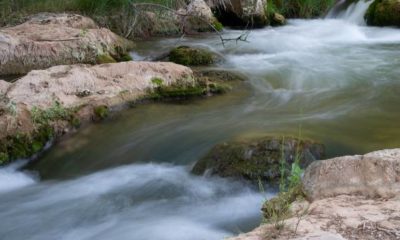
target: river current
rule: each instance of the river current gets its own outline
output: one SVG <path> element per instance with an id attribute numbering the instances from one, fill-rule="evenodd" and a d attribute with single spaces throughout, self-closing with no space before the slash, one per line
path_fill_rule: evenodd
<path id="1" fill-rule="evenodd" d="M 400 29 L 366 27 L 361 19 L 370 2 L 361 1 L 343 10 L 333 9 L 326 19 L 310 20 L 289 20 L 287 27 L 256 29 L 249 33 L 248 42 L 229 42 L 223 47 L 217 35 L 159 40 L 138 44 L 138 50 L 133 53 L 136 59 L 145 58 L 179 45 L 203 46 L 217 52 L 226 59 L 217 68 L 239 71 L 249 79 L 231 93 L 207 99 L 194 100 L 186 103 L 156 103 L 138 106 L 120 114 L 103 123 L 90 126 L 62 141 L 45 153 L 39 161 L 21 169 L 26 162 L 22 161 L 0 169 L 0 240 L 52 240 L 56 239 L 71 240 L 127 239 L 144 240 L 216 240 L 250 230 L 261 222 L 260 208 L 264 200 L 274 195 L 274 189 L 264 191 L 230 180 L 190 175 L 190 167 L 216 144 L 238 138 L 269 135 L 290 135 L 308 138 L 325 143 L 328 157 L 350 154 L 361 154 L 371 151 L 400 146 Z M 224 38 L 236 37 L 244 32 L 226 29 Z"/>

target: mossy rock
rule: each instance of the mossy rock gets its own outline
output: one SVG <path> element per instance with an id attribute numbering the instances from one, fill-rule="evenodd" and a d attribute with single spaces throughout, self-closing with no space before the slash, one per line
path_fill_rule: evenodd
<path id="1" fill-rule="evenodd" d="M 262 181 L 278 180 L 281 175 L 281 165 L 283 160 L 287 172 L 295 161 L 297 155 L 301 167 L 304 168 L 312 162 L 323 158 L 325 150 L 322 144 L 307 140 L 301 140 L 294 138 L 288 138 L 267 137 L 258 139 L 252 139 L 245 141 L 232 142 L 220 144 L 216 146 L 203 158 L 196 163 L 191 172 L 198 175 L 204 174 L 207 170 L 212 175 L 217 175 L 223 177 L 230 177 L 255 181 L 264 180 Z"/>
<path id="2" fill-rule="evenodd" d="M 202 81 L 206 79 L 213 82 L 222 83 L 226 83 L 239 82 L 246 81 L 246 76 L 241 73 L 234 71 L 230 70 L 216 69 L 194 69 L 194 73 L 195 77 L 201 81 Z"/>
<path id="3" fill-rule="evenodd" d="M 270 25 L 273 26 L 281 26 L 286 25 L 286 18 L 282 15 L 276 12 L 275 12 L 271 14 L 270 13 L 269 19 Z"/>
<path id="4" fill-rule="evenodd" d="M 39 152 L 43 150 L 47 142 L 51 140 L 54 136 L 54 132 L 53 128 L 49 125 L 43 125 L 31 134 L 20 133 L 13 136 L 9 136 L 0 142 L 0 165 L 6 164 L 14 160 L 28 158 Z"/>
<path id="5" fill-rule="evenodd" d="M 215 29 L 215 30 L 220 31 L 222 31 L 224 27 L 223 24 L 216 19 L 215 19 L 213 23 L 214 24 L 212 24 Z"/>
<path id="6" fill-rule="evenodd" d="M 395 26 L 400 27 L 400 0 L 375 0 L 370 6 L 367 11 L 365 18 L 367 25 L 374 26 Z"/>
<path id="7" fill-rule="evenodd" d="M 125 62 L 132 61 L 133 59 L 131 55 L 127 53 L 123 54 L 122 53 L 119 57 L 119 58 L 115 59 L 119 62 Z"/>
<path id="8" fill-rule="evenodd" d="M 148 94 L 148 97 L 153 100 L 160 100 L 171 99 L 180 100 L 192 98 L 206 95 L 206 89 L 202 87 L 197 85 L 195 86 L 186 86 L 172 85 L 170 86 L 159 86 L 157 87 L 152 91 Z"/>
<path id="9" fill-rule="evenodd" d="M 153 89 L 149 91 L 147 98 L 154 100 L 164 100 L 168 99 L 179 100 L 183 100 L 192 98 L 197 97 L 213 95 L 222 94 L 229 92 L 233 88 L 231 84 L 234 81 L 242 81 L 245 79 L 242 75 L 231 72 L 220 70 L 194 70 L 195 79 L 193 84 L 187 84 L 177 83 L 170 85 L 165 85 L 165 80 L 158 78 L 150 79 L 154 87 Z"/>
<path id="10" fill-rule="evenodd" d="M 183 65 L 188 66 L 205 66 L 210 65 L 216 62 L 218 58 L 215 54 L 209 51 L 204 49 L 196 48 L 185 46 L 180 46 L 176 48 L 175 48 L 170 52 L 169 56 L 169 60 L 172 62 Z"/>
<path id="11" fill-rule="evenodd" d="M 97 56 L 96 61 L 97 64 L 115 63 L 118 62 L 109 54 L 101 54 Z"/>

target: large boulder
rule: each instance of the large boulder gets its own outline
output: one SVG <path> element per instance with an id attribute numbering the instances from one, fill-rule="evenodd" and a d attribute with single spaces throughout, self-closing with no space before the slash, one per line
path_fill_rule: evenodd
<path id="1" fill-rule="evenodd" d="M 223 177 L 241 178 L 258 181 L 259 180 L 277 180 L 281 175 L 281 171 L 282 159 L 285 166 L 286 171 L 290 168 L 292 163 L 298 158 L 301 166 L 305 167 L 314 161 L 323 158 L 324 154 L 324 145 L 308 140 L 301 140 L 294 138 L 288 138 L 264 137 L 266 138 L 255 139 L 244 141 L 232 142 L 220 144 L 216 146 L 203 158 L 196 163 L 192 170 L 193 174 L 204 174 L 206 171 L 212 175 L 217 175 Z"/>
<path id="2" fill-rule="evenodd" d="M 267 1 L 265 0 L 208 0 L 208 4 L 212 7 L 218 19 L 223 25 L 235 27 L 246 28 L 257 28 L 265 26 L 267 23 L 267 17 L 265 12 Z"/>
<path id="3" fill-rule="evenodd" d="M 188 6 L 185 12 L 185 17 L 183 17 L 184 23 L 184 29 L 185 33 L 209 32 L 210 31 L 221 30 L 222 26 L 214 16 L 210 8 L 204 0 L 192 0 Z"/>
<path id="4" fill-rule="evenodd" d="M 137 97 L 146 93 L 147 89 L 154 88 L 154 84 L 151 79 L 158 78 L 163 80 L 163 85 L 170 85 L 176 82 L 180 82 L 183 84 L 194 84 L 193 72 L 188 68 L 177 64 L 161 62 L 135 62 L 131 61 L 114 64 L 90 65 L 65 65 L 57 66 L 44 70 L 38 70 L 32 71 L 24 77 L 12 84 L 5 96 L 16 103 L 23 103 L 30 109 L 37 107 L 45 109 L 51 107 L 54 102 L 60 102 L 62 106 L 67 108 L 85 105 L 91 102 L 106 101 L 119 97 L 121 92 L 125 93 L 129 92 L 133 94 Z"/>
<path id="5" fill-rule="evenodd" d="M 0 30 L 0 75 L 23 74 L 35 69 L 42 69 L 57 65 L 83 63 L 93 63 L 114 62 L 119 59 L 124 59 L 126 55 L 126 50 L 133 47 L 133 43 L 113 33 L 109 30 L 104 28 L 99 28 L 93 20 L 76 14 L 40 14 L 30 18 L 24 23 L 13 27 L 5 28 Z"/>
<path id="6" fill-rule="evenodd" d="M 395 26 L 400 27 L 400 0 L 375 0 L 370 6 L 365 16 L 365 19 L 368 25 L 375 26 Z"/>
<path id="7" fill-rule="evenodd" d="M 315 162 L 308 167 L 305 172 L 303 181 L 304 189 L 308 197 L 312 200 L 335 196 L 343 194 L 350 195 L 361 195 L 369 197 L 389 197 L 400 193 L 400 149 L 393 149 L 391 150 L 384 150 L 370 153 L 365 155 L 347 156 L 321 161 Z"/>
<path id="8" fill-rule="evenodd" d="M 354 240 L 358 239 L 367 240 L 395 240 L 399 239 L 400 214 L 400 197 L 387 199 L 383 198 L 368 199 L 363 196 L 355 196 L 342 195 L 332 198 L 328 198 L 315 201 L 311 203 L 299 202 L 294 202 L 291 207 L 298 211 L 291 217 L 277 221 L 267 222 L 249 233 L 242 234 L 237 237 L 226 239 L 229 240 L 263 240 L 267 239 L 286 240 Z"/>
<path id="9" fill-rule="evenodd" d="M 131 62 L 96 65 L 65 65 L 57 66 L 44 70 L 35 70 L 13 83 L 0 82 L 0 90 L 2 94 L 0 100 L 0 165 L 19 158 L 29 157 L 41 150 L 49 139 L 67 132 L 85 122 L 96 121 L 106 117 L 109 112 L 147 97 L 157 90 L 169 95 L 181 95 L 185 94 L 202 93 L 202 88 L 198 87 L 191 69 L 174 63 L 152 62 Z"/>
<path id="10" fill-rule="evenodd" d="M 291 239 L 295 240 L 306 239 L 377 239 L 394 240 L 399 238 L 400 214 L 400 149 L 393 149 L 373 152 L 365 155 L 347 156 L 326 160 L 313 162 L 305 171 L 303 183 L 309 201 L 298 199 L 294 202 L 274 202 L 274 199 L 266 202 L 264 206 L 264 214 L 267 218 L 266 223 L 249 233 L 241 235 L 231 240 Z M 273 211 L 273 216 L 266 211 L 265 206 L 273 203 L 284 207 L 287 212 L 283 215 L 278 211 Z"/>
<path id="11" fill-rule="evenodd" d="M 226 89 L 217 76 L 210 74 L 206 77 L 201 75 L 195 76 L 192 70 L 187 67 L 168 62 L 138 62 L 131 61 L 126 62 L 96 65 L 65 65 L 55 66 L 45 70 L 34 70 L 11 84 L 0 80 L 0 165 L 19 158 L 29 157 L 43 149 L 48 140 L 67 133 L 83 124 L 102 120 L 108 117 L 110 113 L 134 105 L 138 102 L 167 99 L 185 99 L 223 93 Z"/>

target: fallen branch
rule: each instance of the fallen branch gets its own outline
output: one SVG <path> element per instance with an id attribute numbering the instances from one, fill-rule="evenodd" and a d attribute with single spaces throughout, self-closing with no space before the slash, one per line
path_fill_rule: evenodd
<path id="1" fill-rule="evenodd" d="M 236 38 L 224 38 L 222 32 L 218 30 L 215 26 L 204 19 L 202 17 L 185 13 L 180 12 L 172 8 L 160 4 L 152 3 L 131 3 L 131 5 L 135 10 L 136 11 L 137 9 L 150 7 L 153 8 L 158 8 L 173 13 L 174 15 L 182 17 L 182 21 L 181 30 L 183 34 L 182 34 L 184 37 L 185 33 L 185 29 L 184 23 L 187 17 L 192 17 L 196 18 L 209 26 L 219 37 L 223 46 L 228 42 L 233 41 L 237 44 L 239 41 L 248 42 L 248 40 L 247 39 L 251 31 L 247 30 Z M 136 24 L 136 19 L 135 22 Z"/>

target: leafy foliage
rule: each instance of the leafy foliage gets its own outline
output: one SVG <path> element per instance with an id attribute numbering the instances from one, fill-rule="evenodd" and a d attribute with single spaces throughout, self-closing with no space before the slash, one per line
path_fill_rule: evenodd
<path id="1" fill-rule="evenodd" d="M 269 14 L 277 12 L 282 14 L 288 18 L 312 18 L 319 17 L 323 15 L 334 5 L 335 1 L 333 0 L 272 0 L 268 2 L 267 13 Z"/>

